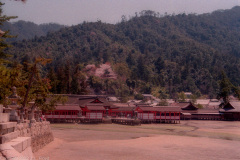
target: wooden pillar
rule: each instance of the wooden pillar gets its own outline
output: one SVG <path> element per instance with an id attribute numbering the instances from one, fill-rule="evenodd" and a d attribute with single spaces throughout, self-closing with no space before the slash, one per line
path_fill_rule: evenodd
<path id="1" fill-rule="evenodd" d="M 171 124 L 172 123 L 171 114 L 171 112 L 169 112 L 170 120 Z"/>
<path id="2" fill-rule="evenodd" d="M 180 111 L 179 113 L 179 124 L 180 122 Z"/>
<path id="3" fill-rule="evenodd" d="M 154 119 L 156 122 L 156 112 L 154 112 Z"/>
<path id="4" fill-rule="evenodd" d="M 161 122 L 161 111 L 160 113 L 160 124 Z"/>
<path id="5" fill-rule="evenodd" d="M 164 120 L 166 124 L 166 112 L 164 112 L 165 116 L 165 120 Z"/>

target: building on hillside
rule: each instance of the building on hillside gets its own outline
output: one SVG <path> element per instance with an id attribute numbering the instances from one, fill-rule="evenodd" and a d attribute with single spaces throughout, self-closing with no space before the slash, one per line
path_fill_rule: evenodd
<path id="1" fill-rule="evenodd" d="M 207 107 L 207 108 L 212 109 L 219 109 L 219 107 L 221 103 L 219 100 L 215 99 L 210 99 L 210 101 Z"/>
<path id="2" fill-rule="evenodd" d="M 192 93 L 190 92 L 184 92 L 184 93 L 188 100 L 189 99 L 190 99 L 192 95 Z"/>
<path id="3" fill-rule="evenodd" d="M 108 101 L 109 102 L 120 102 L 119 98 L 111 96 L 110 96 L 106 98 Z"/>
<path id="4" fill-rule="evenodd" d="M 196 102 L 196 104 L 200 104 L 203 108 L 207 108 L 210 102 L 210 99 L 197 99 Z"/>
<path id="5" fill-rule="evenodd" d="M 154 98 L 154 96 L 150 94 L 142 94 L 144 98 L 144 102 L 145 101 L 153 100 Z"/>

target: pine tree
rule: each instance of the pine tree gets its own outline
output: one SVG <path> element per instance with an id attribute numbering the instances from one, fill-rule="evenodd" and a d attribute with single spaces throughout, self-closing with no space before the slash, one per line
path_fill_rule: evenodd
<path id="1" fill-rule="evenodd" d="M 6 48 L 10 46 L 5 42 L 6 38 L 14 37 L 9 35 L 9 31 L 2 31 L 0 28 L 0 78 L 0 102 L 4 102 L 3 101 L 7 95 L 11 93 L 11 89 L 12 85 L 10 88 L 9 83 L 10 81 L 13 76 L 17 76 L 17 74 L 14 69 L 12 70 L 6 67 L 6 64 L 9 63 L 6 59 L 8 56 L 4 51 Z M 2 7 L 4 4 L 0 2 L 0 27 L 2 26 L 4 22 L 9 21 L 10 19 L 17 18 L 15 17 L 9 17 L 5 15 L 2 15 Z M 12 74 L 10 73 L 12 72 L 16 73 L 16 74 Z"/>
<path id="2" fill-rule="evenodd" d="M 232 90 L 234 87 L 233 85 L 228 78 L 225 73 L 225 72 L 222 71 L 222 75 L 221 73 L 222 78 L 219 83 L 220 89 L 219 87 L 218 99 L 222 98 L 223 99 L 223 103 L 226 104 L 229 102 L 229 97 L 232 92 Z"/>
<path id="3" fill-rule="evenodd" d="M 10 38 L 14 36 L 9 35 L 9 31 L 4 31 L 0 30 L 0 64 L 1 64 L 6 61 L 3 59 L 7 58 L 7 54 L 4 51 L 6 48 L 10 46 L 10 45 L 5 42 L 6 37 L 7 38 Z M 9 21 L 11 19 L 13 19 L 17 17 L 9 17 L 5 15 L 2 15 L 2 6 L 4 5 L 1 1 L 0 4 L 0 27 L 2 26 L 4 22 Z"/>

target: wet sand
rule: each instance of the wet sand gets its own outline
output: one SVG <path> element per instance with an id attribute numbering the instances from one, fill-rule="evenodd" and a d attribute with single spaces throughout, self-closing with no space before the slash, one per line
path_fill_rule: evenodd
<path id="1" fill-rule="evenodd" d="M 205 121 L 182 121 L 181 124 L 147 124 L 139 126 L 127 126 L 112 124 L 87 125 L 77 124 L 53 124 L 52 128 L 55 138 L 55 140 L 34 154 L 36 158 L 48 158 L 51 160 L 67 160 L 71 159 L 76 160 L 104 160 L 108 159 L 115 160 L 144 160 L 148 159 L 173 160 L 187 160 L 185 159 L 200 160 L 210 159 L 213 160 L 240 160 L 240 154 L 239 150 L 240 142 L 240 122 Z"/>

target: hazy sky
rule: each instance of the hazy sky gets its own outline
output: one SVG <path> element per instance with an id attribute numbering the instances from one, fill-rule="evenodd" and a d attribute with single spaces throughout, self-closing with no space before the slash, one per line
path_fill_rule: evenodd
<path id="1" fill-rule="evenodd" d="M 31 21 L 38 24 L 44 23 L 55 22 L 60 24 L 71 25 L 82 23 L 84 20 L 89 22 L 94 21 L 100 20 L 104 22 L 113 23 L 120 22 L 122 15 L 131 16 L 135 15 L 135 12 L 139 12 L 143 10 L 151 10 L 162 13 L 163 15 L 166 11 L 168 14 L 177 13 L 205 13 L 220 9 L 229 9 L 236 5 L 240 5 L 240 0 L 29 0 L 25 3 L 19 2 L 12 0 L 0 0 L 5 4 L 3 8 L 5 14 L 9 16 L 18 16 L 18 20 L 22 20 Z"/>

